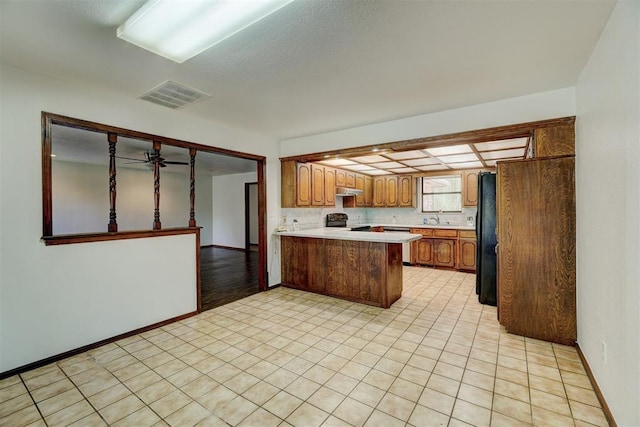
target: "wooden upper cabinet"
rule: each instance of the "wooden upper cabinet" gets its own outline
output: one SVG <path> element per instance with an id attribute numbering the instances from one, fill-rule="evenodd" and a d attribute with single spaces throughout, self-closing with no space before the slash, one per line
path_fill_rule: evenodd
<path id="1" fill-rule="evenodd" d="M 325 206 L 325 187 L 324 183 L 325 177 L 325 170 L 324 166 L 319 165 L 315 164 L 311 164 L 311 206 Z"/>
<path id="2" fill-rule="evenodd" d="M 385 207 L 385 177 L 373 177 L 373 200 L 372 207 Z"/>
<path id="3" fill-rule="evenodd" d="M 398 180 L 396 176 L 384 176 L 385 182 L 385 207 L 398 207 Z"/>
<path id="4" fill-rule="evenodd" d="M 336 169 L 336 174 L 335 185 L 338 187 L 346 187 L 347 185 L 347 174 L 346 170 Z"/>
<path id="5" fill-rule="evenodd" d="M 365 176 L 364 181 L 365 184 L 364 189 L 364 206 L 367 207 L 372 207 L 373 205 L 373 177 L 369 176 Z"/>
<path id="6" fill-rule="evenodd" d="M 541 158 L 568 155 L 575 155 L 575 132 L 574 123 L 560 125 L 535 129 L 534 134 L 534 152 L 536 158 Z"/>
<path id="7" fill-rule="evenodd" d="M 296 181 L 297 185 L 296 192 L 296 206 L 311 206 L 311 165 L 306 163 L 298 163 L 296 170 Z"/>
<path id="8" fill-rule="evenodd" d="M 336 169 L 325 167 L 324 174 L 324 198 L 325 206 L 335 206 L 335 202 L 336 192 L 335 188 L 336 186 Z"/>
<path id="9" fill-rule="evenodd" d="M 356 174 L 353 172 L 346 172 L 346 187 L 349 188 L 355 188 L 356 184 Z"/>
<path id="10" fill-rule="evenodd" d="M 415 207 L 415 203 L 414 180 L 413 176 L 409 175 L 401 175 L 397 177 L 398 187 L 398 207 Z"/>
<path id="11" fill-rule="evenodd" d="M 477 206 L 478 196 L 478 178 L 479 170 L 469 170 L 467 171 L 463 171 L 463 206 L 468 207 L 473 207 Z"/>
<path id="12" fill-rule="evenodd" d="M 356 196 L 355 199 L 355 205 L 358 207 L 364 207 L 365 205 L 365 197 L 364 193 L 365 187 L 365 176 L 360 174 L 356 174 L 355 177 L 355 188 L 363 191 L 363 193 Z"/>

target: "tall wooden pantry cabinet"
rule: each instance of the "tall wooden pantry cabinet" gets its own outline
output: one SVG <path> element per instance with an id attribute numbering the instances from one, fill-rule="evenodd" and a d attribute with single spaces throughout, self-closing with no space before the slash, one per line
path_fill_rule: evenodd
<path id="1" fill-rule="evenodd" d="M 498 306 L 499 321 L 510 333 L 573 346 L 576 340 L 576 280 L 574 156 L 559 157 L 498 162 L 497 170 Z"/>

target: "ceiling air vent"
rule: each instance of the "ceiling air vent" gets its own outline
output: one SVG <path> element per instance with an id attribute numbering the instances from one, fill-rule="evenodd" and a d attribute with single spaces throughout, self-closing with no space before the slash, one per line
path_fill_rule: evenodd
<path id="1" fill-rule="evenodd" d="M 211 97 L 212 95 L 206 93 L 173 81 L 168 80 L 143 94 L 140 99 L 144 100 L 166 107 L 173 109 L 177 109 L 182 107 L 202 100 Z"/>

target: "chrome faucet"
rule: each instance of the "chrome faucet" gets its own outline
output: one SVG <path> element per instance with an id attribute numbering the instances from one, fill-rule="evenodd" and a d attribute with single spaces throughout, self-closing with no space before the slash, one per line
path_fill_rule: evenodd
<path id="1" fill-rule="evenodd" d="M 428 219 L 432 220 L 431 219 L 435 220 L 436 225 L 437 224 L 440 224 L 440 219 L 437 213 L 435 217 L 431 217 Z"/>

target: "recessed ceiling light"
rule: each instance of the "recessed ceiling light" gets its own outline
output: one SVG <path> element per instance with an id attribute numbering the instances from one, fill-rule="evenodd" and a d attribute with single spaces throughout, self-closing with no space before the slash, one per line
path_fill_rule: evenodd
<path id="1" fill-rule="evenodd" d="M 233 1 L 235 0 L 199 1 L 149 0 L 117 29 L 117 36 L 128 42 L 178 63 L 186 61 L 231 36 L 254 24 L 293 1 L 287 0 Z"/>
<path id="2" fill-rule="evenodd" d="M 50 157 L 55 158 L 56 156 L 56 154 L 52 154 L 54 153 L 50 154 Z"/>

